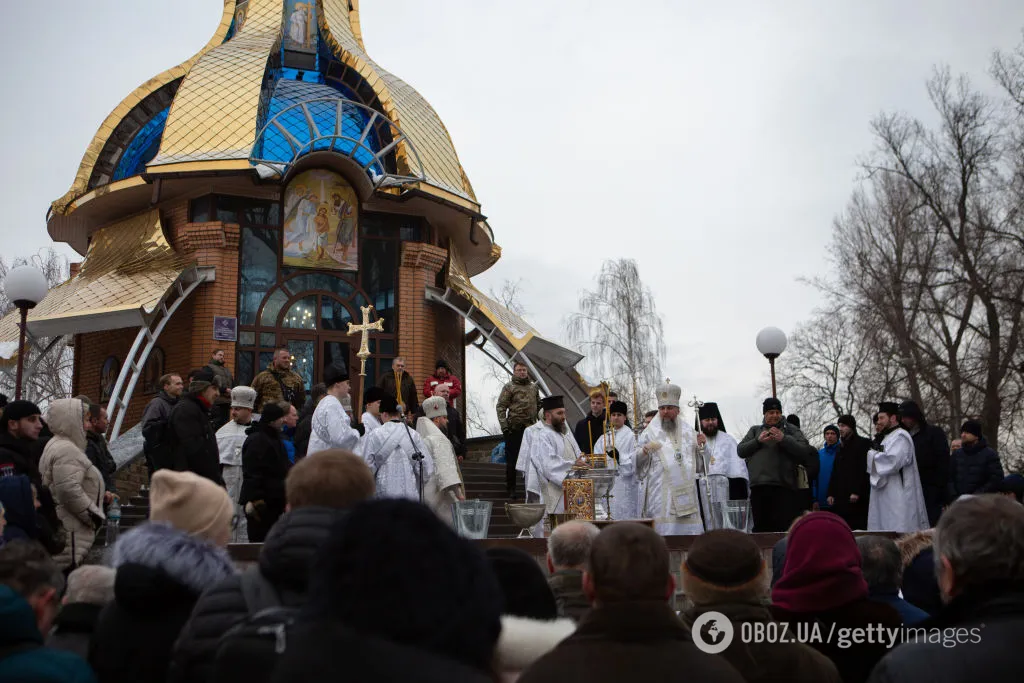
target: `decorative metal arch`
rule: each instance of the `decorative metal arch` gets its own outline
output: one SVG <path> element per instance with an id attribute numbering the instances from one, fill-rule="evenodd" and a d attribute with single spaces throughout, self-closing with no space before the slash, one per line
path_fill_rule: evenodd
<path id="1" fill-rule="evenodd" d="M 283 177 L 300 157 L 313 152 L 333 152 L 347 157 L 358 164 L 367 175 L 375 189 L 384 184 L 397 184 L 413 181 L 426 181 L 426 176 L 418 153 L 411 139 L 384 115 L 374 109 L 348 99 L 324 97 L 305 100 L 289 106 L 270 119 L 259 132 L 249 161 L 259 169 L 267 169 L 273 174 Z M 277 129 L 289 145 L 291 155 L 289 161 L 271 160 L 256 156 L 255 150 L 263 148 L 264 137 L 270 129 Z M 414 175 L 401 175 L 387 172 L 386 158 L 403 141 L 410 153 L 409 158 L 415 162 Z M 334 129 L 330 131 L 320 131 L 308 104 L 323 103 L 333 104 L 335 108 Z M 357 139 L 345 134 L 343 126 L 345 120 L 344 111 L 346 107 L 355 108 L 369 115 L 368 119 Z M 378 151 L 373 150 L 366 142 L 377 125 L 385 125 L 390 129 L 392 141 Z M 300 140 L 283 122 L 296 110 L 301 110 L 306 126 L 306 142 Z M 371 158 L 369 162 L 363 163 L 356 160 L 356 155 L 360 150 L 368 153 Z M 338 148 L 339 141 L 354 143 L 350 152 Z M 381 169 L 382 173 L 374 173 L 374 167 Z"/>
<path id="2" fill-rule="evenodd" d="M 185 300 L 204 282 L 213 280 L 214 276 L 212 269 L 202 269 L 192 266 L 177 279 L 171 289 L 161 302 L 151 320 L 140 327 L 129 353 L 122 366 L 107 406 L 108 417 L 113 426 L 108 440 L 113 443 L 120 434 L 127 410 L 137 384 L 144 373 L 146 363 L 162 332 L 174 314 Z"/>

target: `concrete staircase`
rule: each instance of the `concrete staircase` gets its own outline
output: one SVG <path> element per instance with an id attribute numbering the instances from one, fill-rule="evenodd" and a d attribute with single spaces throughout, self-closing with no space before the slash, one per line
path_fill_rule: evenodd
<path id="1" fill-rule="evenodd" d="M 488 537 L 497 538 L 515 537 L 521 529 L 514 527 L 504 510 L 504 503 L 508 500 L 505 494 L 505 465 L 466 461 L 461 466 L 466 486 L 467 499 L 486 500 L 492 502 L 492 512 Z M 128 529 L 145 521 L 149 512 L 149 491 L 144 487 L 138 490 L 137 494 L 122 500 L 122 517 L 120 527 L 122 533 Z M 95 545 L 102 548 L 105 540 L 105 527 L 100 528 Z M 517 491 L 521 499 L 524 487 L 522 476 L 517 473 Z"/>

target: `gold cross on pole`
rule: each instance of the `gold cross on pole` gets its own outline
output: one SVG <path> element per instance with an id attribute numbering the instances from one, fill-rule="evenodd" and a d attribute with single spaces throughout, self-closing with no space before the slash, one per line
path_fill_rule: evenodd
<path id="1" fill-rule="evenodd" d="M 384 318 L 379 318 L 371 324 L 370 319 L 370 314 L 374 310 L 372 305 L 360 307 L 362 314 L 362 324 L 355 325 L 349 321 L 348 326 L 348 335 L 361 333 L 360 347 L 356 355 L 360 360 L 360 373 L 361 378 L 366 378 L 365 367 L 366 361 L 371 355 L 368 344 L 370 330 L 383 331 Z M 362 409 L 362 398 L 365 388 L 361 386 L 357 400 L 357 408 L 356 413 L 357 419 L 361 419 Z"/>

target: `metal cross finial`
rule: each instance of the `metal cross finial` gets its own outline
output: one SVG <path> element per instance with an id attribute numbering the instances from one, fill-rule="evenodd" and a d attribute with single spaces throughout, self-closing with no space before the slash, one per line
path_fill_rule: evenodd
<path id="1" fill-rule="evenodd" d="M 701 401 L 694 395 L 693 400 L 687 404 L 692 408 L 698 409 L 705 404 Z"/>

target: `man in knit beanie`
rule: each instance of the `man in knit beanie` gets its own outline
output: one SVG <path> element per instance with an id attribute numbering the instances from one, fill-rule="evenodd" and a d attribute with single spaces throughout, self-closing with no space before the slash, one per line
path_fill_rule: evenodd
<path id="1" fill-rule="evenodd" d="M 682 615 L 685 625 L 691 630 L 705 613 L 716 612 L 728 618 L 736 634 L 741 633 L 743 623 L 768 624 L 774 621 L 766 605 L 769 595 L 769 573 L 759 546 L 749 535 L 735 530 L 713 530 L 696 539 L 682 564 L 680 573 L 683 592 L 694 605 Z M 813 682 L 840 681 L 839 673 L 830 660 L 807 645 L 781 642 L 748 643 L 739 637 L 735 637 L 720 655 L 741 672 L 746 680 L 784 680 Z M 696 629 L 692 634 L 698 645 L 704 636 Z"/>
<path id="2" fill-rule="evenodd" d="M 171 450 L 171 469 L 178 471 L 190 471 L 224 486 L 216 437 L 210 418 L 210 411 L 213 401 L 220 393 L 213 381 L 214 377 L 207 369 L 191 373 L 188 391 L 172 409 L 168 421 Z"/>

